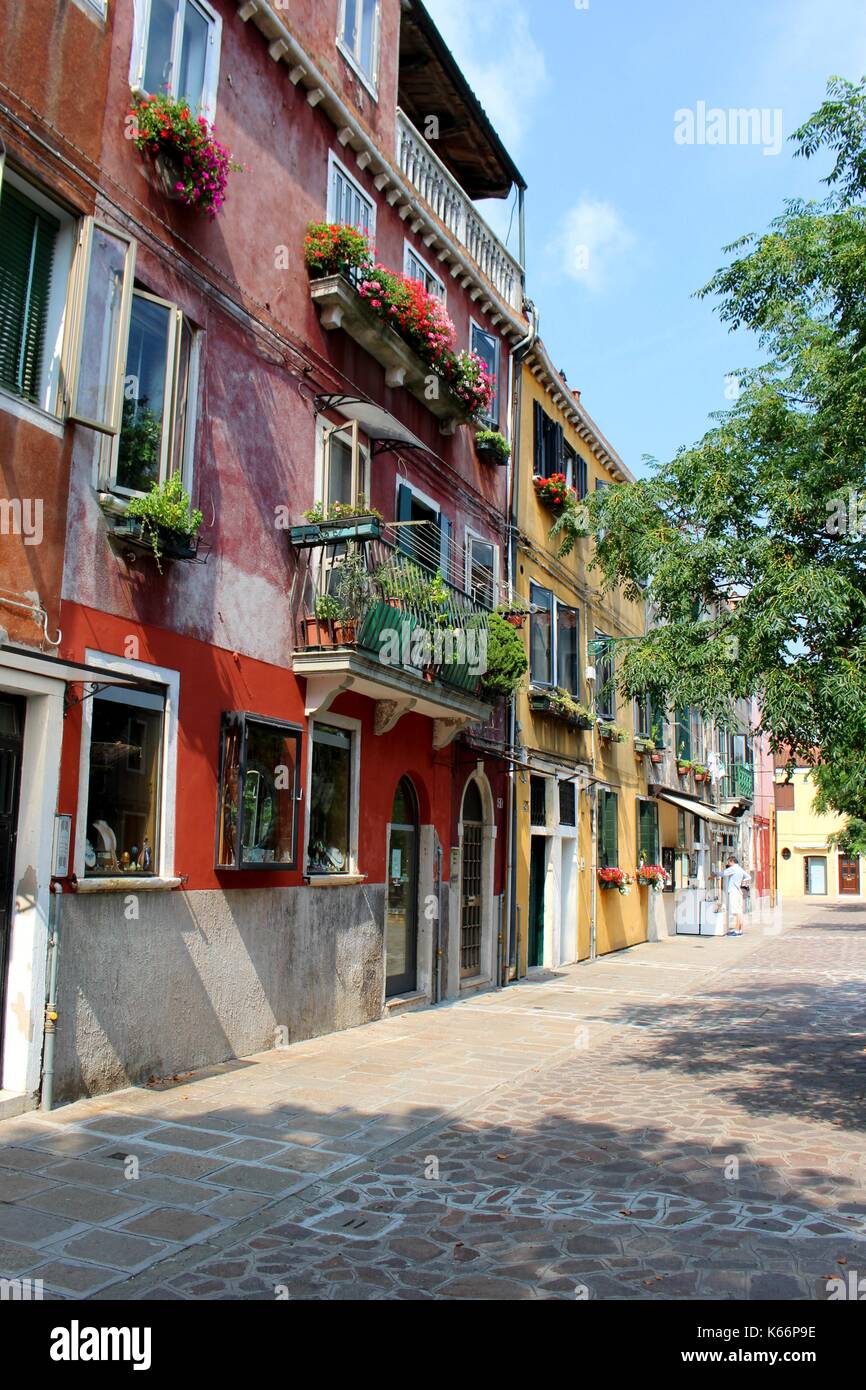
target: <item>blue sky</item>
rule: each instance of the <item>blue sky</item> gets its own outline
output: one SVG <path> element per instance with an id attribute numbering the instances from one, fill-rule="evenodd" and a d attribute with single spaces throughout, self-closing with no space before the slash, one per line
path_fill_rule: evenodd
<path id="1" fill-rule="evenodd" d="M 576 0 L 425 0 L 430 10 L 527 180 L 528 291 L 540 309 L 542 337 L 598 424 L 634 472 L 644 473 L 643 454 L 665 459 L 703 434 L 711 412 L 726 407 L 731 374 L 757 360 L 758 346 L 748 334 L 732 335 L 718 322 L 711 303 L 691 297 L 725 259 L 721 248 L 743 233 L 763 230 L 789 196 L 820 196 L 829 160 L 794 160 L 788 136 L 822 100 L 829 74 L 858 79 L 866 70 L 866 4 L 857 0 Z M 727 118 L 723 130 L 732 143 L 677 143 L 688 131 L 682 111 L 697 113 L 701 101 L 707 110 L 765 109 L 767 126 L 755 143 L 738 139 Z M 490 215 L 499 230 L 509 224 L 498 206 Z"/>

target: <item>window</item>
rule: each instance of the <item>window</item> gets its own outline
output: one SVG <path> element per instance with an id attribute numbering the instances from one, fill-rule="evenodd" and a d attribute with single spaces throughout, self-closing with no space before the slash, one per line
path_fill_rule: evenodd
<path id="1" fill-rule="evenodd" d="M 675 710 L 675 752 L 677 756 L 687 759 L 691 759 L 692 751 L 691 711 L 689 707 L 682 707 Z"/>
<path id="2" fill-rule="evenodd" d="M 166 92 L 173 99 L 187 101 L 196 112 L 201 112 L 210 122 L 214 119 L 218 81 L 221 28 L 221 19 L 206 0 L 135 0 L 134 17 L 134 33 L 130 71 L 130 85 L 136 90 L 151 94 Z"/>
<path id="3" fill-rule="evenodd" d="M 425 568 L 433 572 L 439 571 L 447 582 L 451 582 L 456 570 L 459 575 L 454 582 L 460 583 L 459 566 L 455 565 L 455 558 L 452 536 L 453 528 L 451 520 L 442 514 L 437 505 L 409 484 L 399 481 L 397 493 L 397 529 L 399 549 Z"/>
<path id="4" fill-rule="evenodd" d="M 165 696 L 121 687 L 109 687 L 94 695 L 91 721 L 84 858 L 84 877 L 113 876 L 124 873 L 151 875 L 157 873 L 160 857 L 160 816 Z"/>
<path id="5" fill-rule="evenodd" d="M 300 787 L 300 754 L 301 732 L 297 725 L 267 720 L 241 712 L 225 713 L 222 720 L 216 866 L 221 869 L 292 869 L 297 866 L 298 806 Z"/>
<path id="6" fill-rule="evenodd" d="M 409 243 L 404 242 L 404 271 L 406 275 L 415 280 L 420 281 L 429 294 L 445 303 L 446 291 L 444 282 L 438 277 L 412 247 Z"/>
<path id="7" fill-rule="evenodd" d="M 499 374 L 499 341 L 496 336 L 485 331 L 474 321 L 471 325 L 471 349 L 485 364 L 494 383 L 494 393 L 489 410 L 485 418 L 492 424 L 498 424 L 500 411 Z"/>
<path id="8" fill-rule="evenodd" d="M 654 801 L 638 799 L 637 805 L 638 815 L 638 833 L 637 854 L 638 864 L 642 859 L 645 863 L 655 865 L 659 863 L 659 848 L 658 807 Z"/>
<path id="9" fill-rule="evenodd" d="M 467 531 L 466 546 L 466 590 L 476 600 L 491 609 L 496 605 L 498 588 L 497 579 L 499 563 L 499 547 L 472 533 Z"/>
<path id="10" fill-rule="evenodd" d="M 576 825 L 576 787 L 574 781 L 569 780 L 559 782 L 559 820 L 561 825 L 573 827 Z"/>
<path id="11" fill-rule="evenodd" d="M 554 681 L 553 648 L 553 615 L 554 599 L 552 593 L 534 583 L 530 583 L 530 602 L 533 610 L 530 619 L 530 680 L 532 684 L 553 685 Z"/>
<path id="12" fill-rule="evenodd" d="M 322 420 L 322 500 L 329 509 L 336 503 L 356 504 L 361 496 L 368 497 L 369 461 L 369 450 L 361 441 L 358 421 L 346 422 L 338 425 Z"/>
<path id="13" fill-rule="evenodd" d="M 532 684 L 555 685 L 576 696 L 579 691 L 579 611 L 560 603 L 550 591 L 530 583 L 530 600 L 533 610 L 530 619 L 530 678 Z"/>
<path id="14" fill-rule="evenodd" d="M 530 776 L 530 824 L 537 827 L 545 827 L 547 823 L 546 796 L 547 783 L 544 777 Z"/>
<path id="15" fill-rule="evenodd" d="M 547 478 L 553 474 L 564 471 L 565 460 L 564 453 L 565 442 L 562 426 L 546 414 L 539 401 L 533 401 L 534 424 L 533 457 L 533 471 L 535 476 Z"/>
<path id="16" fill-rule="evenodd" d="M 665 710 L 662 705 L 656 704 L 648 694 L 635 699 L 634 705 L 635 717 L 635 733 L 637 737 L 651 738 L 659 749 L 664 747 L 666 720 Z"/>
<path id="17" fill-rule="evenodd" d="M 378 59 L 379 29 L 379 0 L 341 0 L 340 23 L 338 34 L 338 45 L 344 55 L 375 90 Z"/>
<path id="18" fill-rule="evenodd" d="M 616 719 L 615 660 L 614 651 L 610 638 L 596 630 L 595 640 L 596 646 L 595 666 L 596 670 L 596 713 L 603 719 L 611 721 Z"/>
<path id="19" fill-rule="evenodd" d="M 195 429 L 195 400 L 198 372 L 198 334 L 176 305 L 136 289 L 132 300 L 123 383 L 121 422 L 119 433 L 106 450 L 108 465 L 102 469 L 111 488 L 122 493 L 143 493 L 178 471 L 189 480 Z"/>
<path id="20" fill-rule="evenodd" d="M 561 604 L 556 600 L 556 652 L 557 686 L 573 695 L 577 695 L 579 688 L 579 610 Z"/>
<path id="21" fill-rule="evenodd" d="M 775 807 L 777 812 L 790 811 L 795 811 L 795 788 L 793 782 L 789 783 L 779 783 L 775 784 Z"/>
<path id="22" fill-rule="evenodd" d="M 357 773 L 354 756 L 358 732 L 335 721 L 314 722 L 311 726 L 311 757 L 308 836 L 306 862 L 308 875 L 356 873 L 355 829 L 352 801 L 357 794 Z"/>
<path id="23" fill-rule="evenodd" d="M 598 795 L 598 867 L 618 867 L 618 794 L 600 788 Z"/>
<path id="24" fill-rule="evenodd" d="M 375 204 L 332 153 L 329 156 L 329 179 L 327 217 L 329 222 L 355 226 L 372 238 L 376 228 L 376 213 Z"/>

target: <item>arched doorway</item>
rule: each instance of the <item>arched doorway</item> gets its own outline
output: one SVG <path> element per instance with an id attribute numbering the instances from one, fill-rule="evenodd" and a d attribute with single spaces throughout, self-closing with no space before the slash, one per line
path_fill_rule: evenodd
<path id="1" fill-rule="evenodd" d="M 484 912 L 484 809 L 480 790 L 476 780 L 470 780 L 465 788 L 461 818 L 462 830 L 460 956 L 460 980 L 468 979 L 480 974 Z"/>
<path id="2" fill-rule="evenodd" d="M 413 992 L 417 987 L 417 928 L 419 817 L 417 797 L 411 781 L 405 777 L 400 780 L 395 794 L 388 836 L 387 859 L 387 884 L 385 922 L 386 974 L 386 998 Z"/>

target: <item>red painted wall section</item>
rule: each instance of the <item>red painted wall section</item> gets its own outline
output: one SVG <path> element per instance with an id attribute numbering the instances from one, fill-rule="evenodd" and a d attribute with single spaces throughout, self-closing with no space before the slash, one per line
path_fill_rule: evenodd
<path id="1" fill-rule="evenodd" d="M 176 831 L 175 871 L 187 879 L 187 889 L 273 887 L 301 884 L 302 873 L 216 872 L 213 868 L 221 714 L 236 709 L 305 726 L 304 705 L 299 686 L 288 671 L 280 673 L 273 666 L 150 625 L 136 626 L 132 634 L 128 624 L 113 616 L 69 603 L 65 604 L 62 656 L 83 661 L 87 649 L 123 657 L 129 635 L 139 638 L 138 660 L 180 672 L 179 737 L 177 776 L 179 814 Z M 408 713 L 389 735 L 376 736 L 373 726 L 373 703 L 347 694 L 335 703 L 335 712 L 361 720 L 361 775 L 359 821 L 359 866 L 373 884 L 384 882 L 386 853 L 385 835 L 399 778 L 410 775 L 418 793 L 422 822 L 434 824 L 444 849 L 449 845 L 452 790 L 452 752 L 432 750 L 432 721 Z M 81 721 L 79 705 L 67 715 L 58 810 L 77 814 Z M 304 785 L 309 748 L 305 734 L 302 747 Z M 304 844 L 302 822 L 299 843 Z"/>
<path id="2" fill-rule="evenodd" d="M 69 478 L 69 439 L 60 439 L 37 426 L 16 417 L 0 408 L 0 498 L 11 507 L 19 506 L 23 529 L 15 534 L 15 513 L 8 509 L 0 522 L 6 533 L 0 532 L 0 589 L 16 601 L 38 601 L 47 610 L 49 634 L 54 638 L 60 622 L 60 600 L 66 530 L 66 512 Z M 41 623 L 0 601 L 0 625 L 6 628 L 13 642 L 36 646 L 42 645 Z"/>

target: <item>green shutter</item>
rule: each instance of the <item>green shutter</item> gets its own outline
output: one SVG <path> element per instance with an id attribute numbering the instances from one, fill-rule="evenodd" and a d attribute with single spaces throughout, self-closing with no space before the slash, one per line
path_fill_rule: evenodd
<path id="1" fill-rule="evenodd" d="M 690 707 L 676 709 L 675 716 L 676 739 L 675 754 L 691 760 L 691 738 Z"/>
<path id="2" fill-rule="evenodd" d="M 658 864 L 658 829 L 657 808 L 655 804 L 647 801 L 638 801 L 638 861 L 643 855 L 647 864 Z"/>
<path id="3" fill-rule="evenodd" d="M 39 398 L 43 351 L 55 242 L 59 223 L 6 182 L 0 197 L 0 382 L 4 387 L 33 401 Z"/>
<path id="4" fill-rule="evenodd" d="M 599 838 L 599 867 L 613 867 L 618 865 L 617 805 L 618 799 L 616 794 L 602 790 L 600 793 L 598 834 Z"/>

